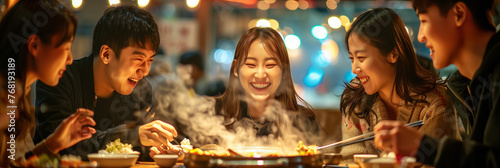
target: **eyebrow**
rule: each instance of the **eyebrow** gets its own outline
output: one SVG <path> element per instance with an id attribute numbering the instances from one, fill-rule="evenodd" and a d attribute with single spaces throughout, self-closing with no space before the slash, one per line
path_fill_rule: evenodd
<path id="1" fill-rule="evenodd" d="M 146 57 L 146 54 L 140 51 L 136 50 L 135 49 L 132 53 L 132 54 L 137 55 L 141 55 L 145 57 Z M 156 51 L 155 54 L 151 56 L 151 58 L 155 56 L 156 56 Z"/>
<path id="2" fill-rule="evenodd" d="M 266 61 L 271 60 L 275 60 L 276 62 L 277 59 L 273 57 L 267 57 L 263 60 Z M 247 59 L 256 60 L 258 59 L 254 57 L 247 57 L 246 59 L 249 60 Z"/>
<path id="3" fill-rule="evenodd" d="M 349 54 L 352 54 L 363 53 L 367 51 L 363 49 L 359 50 L 355 50 L 354 52 L 349 51 Z"/>

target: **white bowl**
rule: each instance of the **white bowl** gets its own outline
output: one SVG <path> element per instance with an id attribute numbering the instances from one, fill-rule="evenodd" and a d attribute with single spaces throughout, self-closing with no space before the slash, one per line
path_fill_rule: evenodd
<path id="1" fill-rule="evenodd" d="M 176 164 L 178 157 L 178 155 L 174 154 L 157 154 L 159 155 L 154 155 L 153 159 L 155 160 L 156 164 L 160 167 L 172 167 Z"/>
<path id="2" fill-rule="evenodd" d="M 96 166 L 101 167 L 130 167 L 134 165 L 135 165 L 136 161 L 138 160 L 139 154 L 101 154 L 96 153 L 92 154 L 88 154 L 87 156 L 90 162 L 91 161 L 96 161 L 98 165 Z"/>

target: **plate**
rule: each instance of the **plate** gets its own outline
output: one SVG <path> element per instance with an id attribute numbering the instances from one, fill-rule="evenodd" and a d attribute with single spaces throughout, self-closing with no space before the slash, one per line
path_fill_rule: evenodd
<path id="1" fill-rule="evenodd" d="M 136 153 L 132 154 L 101 154 L 95 153 L 93 154 L 88 154 L 87 157 L 88 157 L 90 161 L 96 161 L 98 165 L 96 166 L 101 167 L 117 167 L 115 168 L 122 167 L 129 167 L 134 166 L 140 155 Z"/>

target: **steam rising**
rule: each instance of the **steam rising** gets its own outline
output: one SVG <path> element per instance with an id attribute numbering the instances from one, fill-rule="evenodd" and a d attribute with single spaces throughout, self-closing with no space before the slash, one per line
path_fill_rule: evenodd
<path id="1" fill-rule="evenodd" d="M 249 118 L 244 118 L 238 121 L 234 119 L 225 120 L 223 116 L 216 115 L 214 98 L 195 95 L 194 92 L 187 89 L 181 79 L 172 73 L 155 77 L 152 81 L 153 85 L 155 103 L 153 111 L 156 115 L 155 118 L 162 120 L 174 126 L 179 133 L 178 140 L 180 140 L 187 136 L 194 147 L 199 147 L 208 144 L 214 143 L 223 147 L 279 147 L 283 152 L 290 153 L 294 151 L 300 139 L 309 145 L 317 144 L 319 137 L 315 133 L 301 131 L 294 126 L 294 120 L 296 126 L 298 121 L 299 125 L 306 125 L 311 121 L 300 120 L 300 118 L 307 118 L 295 112 L 288 112 L 276 101 L 270 102 L 263 115 L 260 120 L 263 121 L 275 121 L 280 124 L 272 124 L 271 129 L 273 133 L 268 136 L 258 136 L 255 127 L 259 127 L 258 123 Z M 228 130 L 226 126 L 232 124 L 233 130 Z"/>

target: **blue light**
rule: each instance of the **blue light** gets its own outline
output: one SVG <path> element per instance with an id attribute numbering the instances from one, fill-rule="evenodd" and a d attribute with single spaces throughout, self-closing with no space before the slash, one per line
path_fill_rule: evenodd
<path id="1" fill-rule="evenodd" d="M 320 25 L 316 25 L 318 26 L 314 26 L 311 30 L 312 35 L 316 38 L 322 40 L 320 39 L 325 39 L 327 37 L 328 33 L 328 32 L 326 28 Z"/>
<path id="2" fill-rule="evenodd" d="M 308 73 L 304 79 L 304 84 L 309 87 L 314 87 L 321 83 L 322 79 L 324 75 L 324 70 L 316 67 L 310 67 L 308 71 Z"/>
<path id="3" fill-rule="evenodd" d="M 213 56 L 214 56 L 214 60 L 218 63 L 223 63 L 227 64 L 232 62 L 233 58 L 234 58 L 233 53 L 232 51 L 221 49 L 216 49 Z"/>
<path id="4" fill-rule="evenodd" d="M 326 56 L 324 56 L 326 55 L 322 53 L 324 52 L 318 52 L 319 54 L 315 55 L 317 56 L 312 57 L 312 64 L 318 67 L 324 68 L 324 67 L 328 66 L 331 62 L 331 58 Z"/>
<path id="5" fill-rule="evenodd" d="M 353 78 L 357 76 L 356 74 L 352 73 L 352 71 L 348 71 L 345 75 L 344 78 L 344 82 L 350 82 Z"/>

